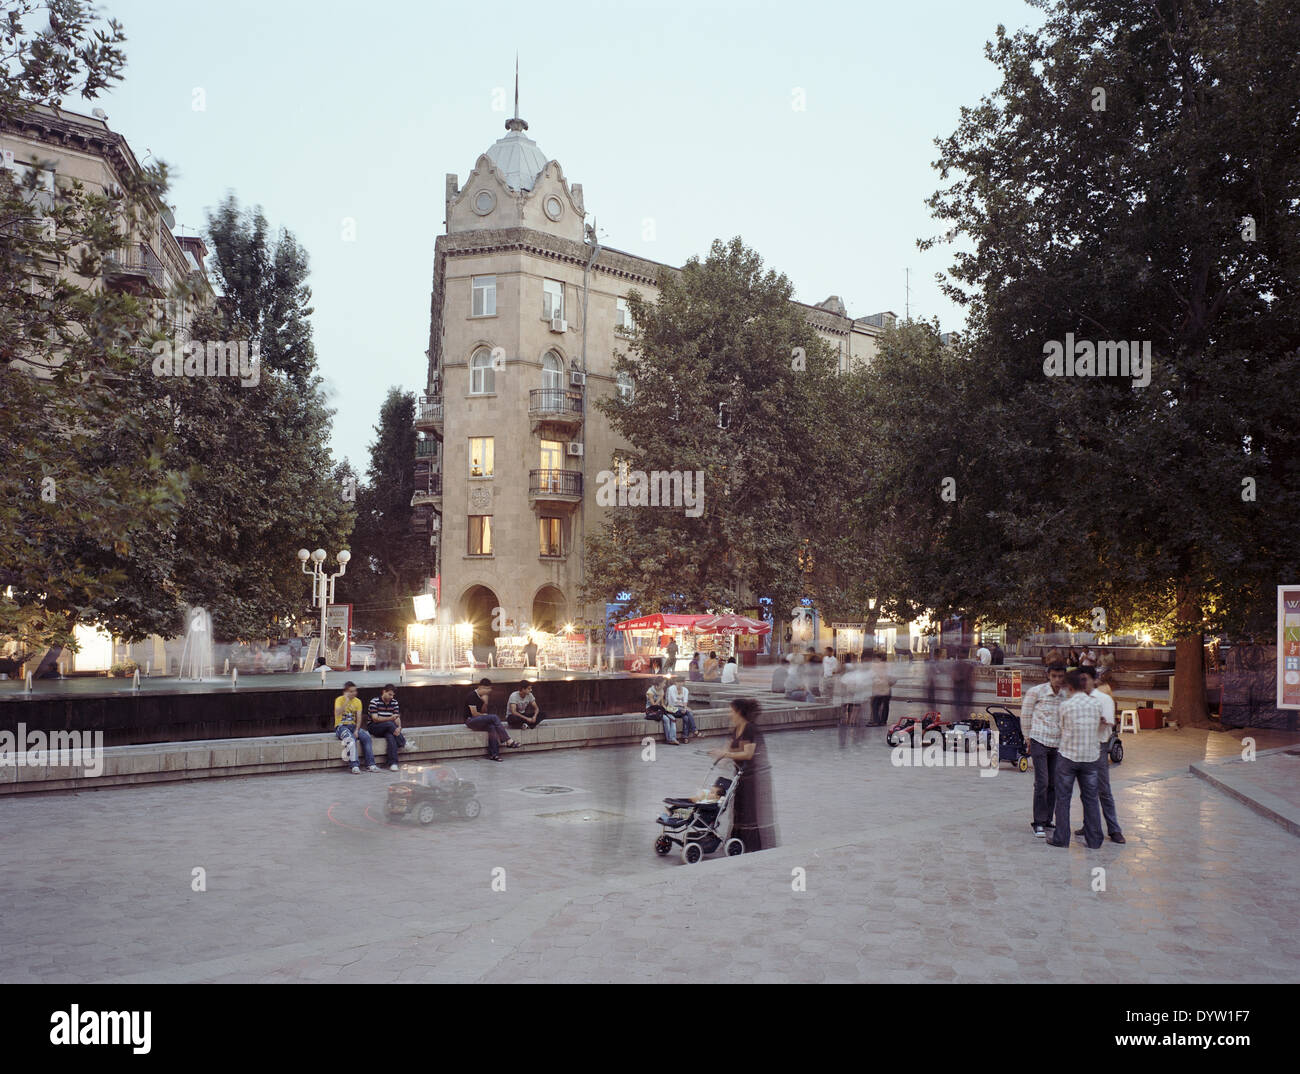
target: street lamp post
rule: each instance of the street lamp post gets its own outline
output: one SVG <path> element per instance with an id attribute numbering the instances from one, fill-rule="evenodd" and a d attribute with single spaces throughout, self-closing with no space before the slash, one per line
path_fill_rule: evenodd
<path id="1" fill-rule="evenodd" d="M 334 601 L 335 580 L 346 573 L 346 567 L 351 558 L 348 550 L 342 550 L 337 553 L 338 571 L 332 574 L 327 574 L 324 565 L 327 555 L 326 551 L 319 548 L 312 552 L 301 548 L 298 553 L 302 572 L 313 577 L 313 606 L 319 606 L 321 613 L 321 623 L 320 636 L 321 642 L 320 657 L 325 658 L 328 605 Z"/>

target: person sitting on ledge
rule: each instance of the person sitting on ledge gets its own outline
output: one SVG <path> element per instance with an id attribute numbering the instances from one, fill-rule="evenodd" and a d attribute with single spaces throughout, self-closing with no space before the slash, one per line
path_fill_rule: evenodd
<path id="1" fill-rule="evenodd" d="M 525 726 L 535 729 L 542 721 L 544 717 L 532 692 L 533 684 L 527 681 L 521 681 L 517 690 L 511 693 L 507 705 L 507 723 L 512 728 Z"/>
<path id="2" fill-rule="evenodd" d="M 371 736 L 384 738 L 387 744 L 387 757 L 391 771 L 399 771 L 398 757 L 400 749 L 405 748 L 407 741 L 401 730 L 400 707 L 396 697 L 396 687 L 392 684 L 385 684 L 379 696 L 372 698 L 368 706 L 369 732 Z"/>
<path id="3" fill-rule="evenodd" d="M 739 668 L 735 656 L 730 656 L 722 669 L 721 678 L 721 684 L 734 684 L 738 682 L 738 674 Z"/>
<path id="4" fill-rule="evenodd" d="M 716 682 L 720 681 L 721 675 L 721 668 L 715 651 L 711 651 L 708 656 L 704 661 L 701 669 L 702 679 L 707 682 Z"/>
<path id="5" fill-rule="evenodd" d="M 669 684 L 666 697 L 666 714 L 664 718 L 666 734 L 670 741 L 674 741 L 675 736 L 669 733 L 670 729 L 675 731 L 675 718 L 682 717 L 684 741 L 689 741 L 693 738 L 701 737 L 695 724 L 693 712 L 688 708 L 689 696 L 689 689 L 670 676 L 667 680 Z"/>
<path id="6" fill-rule="evenodd" d="M 688 681 L 702 681 L 703 678 L 700 667 L 700 655 L 697 651 L 692 657 L 688 667 Z"/>
<path id="7" fill-rule="evenodd" d="M 362 713 L 362 704 L 357 694 L 357 688 L 355 682 L 349 681 L 344 684 L 343 693 L 334 702 L 335 736 L 343 745 L 342 752 L 345 766 L 350 768 L 351 774 L 360 774 L 357 755 L 357 743 L 361 746 L 368 771 L 373 772 L 380 771 L 375 764 L 371 735 L 360 724 Z"/>
<path id="8" fill-rule="evenodd" d="M 784 654 L 774 669 L 771 682 L 771 692 L 785 694 L 787 679 L 790 673 L 790 654 Z"/>
<path id="9" fill-rule="evenodd" d="M 488 757 L 494 761 L 502 761 L 498 748 L 503 741 L 507 747 L 517 748 L 520 744 L 511 738 L 505 726 L 497 716 L 486 711 L 487 702 L 490 697 L 492 684 L 489 678 L 484 677 L 466 700 L 466 715 L 465 724 L 469 729 L 488 732 Z"/>

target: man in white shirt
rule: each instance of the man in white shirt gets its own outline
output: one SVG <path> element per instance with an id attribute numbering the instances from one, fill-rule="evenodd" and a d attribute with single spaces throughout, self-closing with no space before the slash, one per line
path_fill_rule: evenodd
<path id="1" fill-rule="evenodd" d="M 1060 735 L 1059 707 L 1065 698 L 1063 691 L 1066 674 L 1064 664 L 1050 665 L 1047 682 L 1031 687 L 1024 696 L 1020 717 L 1023 735 L 1027 739 L 1034 772 L 1034 780 L 1031 828 L 1037 838 L 1046 838 L 1047 829 L 1054 827 L 1055 805 L 1055 781 Z"/>
<path id="2" fill-rule="evenodd" d="M 738 666 L 735 655 L 728 658 L 722 669 L 721 684 L 734 684 L 738 682 Z"/>
<path id="3" fill-rule="evenodd" d="M 691 711 L 688 707 L 689 691 L 685 684 L 670 677 L 670 684 L 667 691 L 665 722 L 681 717 L 683 724 L 683 742 L 700 737 Z"/>
<path id="4" fill-rule="evenodd" d="M 832 648 L 828 646 L 825 650 L 825 656 L 822 663 L 822 673 L 824 679 L 831 679 L 838 669 L 839 665 Z"/>
<path id="5" fill-rule="evenodd" d="M 991 650 L 982 642 L 976 653 L 978 661 L 981 665 L 987 666 L 991 664 L 992 658 Z"/>
<path id="6" fill-rule="evenodd" d="M 1102 815 L 1110 840 L 1119 844 L 1126 843 L 1119 824 L 1115 802 L 1111 788 L 1109 774 L 1111 764 L 1108 747 L 1116 720 L 1115 702 L 1108 686 L 1103 684 L 1094 689 L 1090 695 L 1102 703 L 1102 723 L 1098 732 L 1100 754 L 1097 761 L 1098 795 Z M 1085 666 L 1079 669 L 1092 683 L 1096 684 L 1096 673 L 1094 668 Z M 1084 835 L 1082 828 L 1075 831 L 1075 835 Z"/>

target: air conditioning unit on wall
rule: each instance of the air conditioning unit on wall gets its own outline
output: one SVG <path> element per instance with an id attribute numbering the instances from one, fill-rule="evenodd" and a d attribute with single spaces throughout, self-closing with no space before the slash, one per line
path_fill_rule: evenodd
<path id="1" fill-rule="evenodd" d="M 567 332 L 567 322 L 561 315 L 554 315 L 550 321 L 550 331 L 558 333 L 563 333 Z"/>
<path id="2" fill-rule="evenodd" d="M 584 446 L 582 442 L 569 442 L 567 446 L 567 455 L 572 456 L 581 457 L 584 452 Z"/>
<path id="3" fill-rule="evenodd" d="M 572 387 L 581 387 L 585 385 L 586 378 L 586 374 L 580 371 L 571 371 L 570 378 L 570 383 Z"/>

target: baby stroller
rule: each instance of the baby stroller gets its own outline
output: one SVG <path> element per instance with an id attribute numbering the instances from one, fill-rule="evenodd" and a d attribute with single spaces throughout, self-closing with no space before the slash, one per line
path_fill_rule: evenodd
<path id="1" fill-rule="evenodd" d="M 991 705 L 985 707 L 997 727 L 999 763 L 1005 761 L 1013 764 L 1021 772 L 1027 771 L 1029 766 L 1028 745 L 1022 732 L 1019 717 L 1003 706 Z"/>
<path id="2" fill-rule="evenodd" d="M 741 766 L 736 766 L 736 772 L 731 779 L 719 776 L 709 788 L 718 794 L 717 800 L 696 802 L 688 798 L 667 798 L 663 800 L 668 809 L 656 819 L 663 828 L 654 845 L 656 853 L 662 856 L 670 853 L 674 846 L 681 846 L 682 860 L 689 865 L 699 862 L 705 854 L 712 854 L 721 844 L 727 857 L 744 853 L 744 844 L 740 839 L 723 835 L 731 831 L 732 805 L 742 775 Z M 715 761 L 708 771 L 710 776 L 719 762 Z"/>

